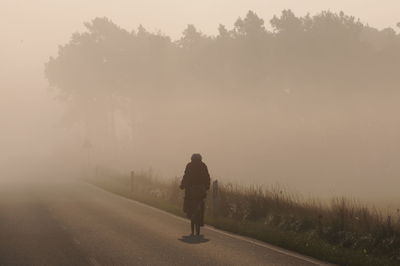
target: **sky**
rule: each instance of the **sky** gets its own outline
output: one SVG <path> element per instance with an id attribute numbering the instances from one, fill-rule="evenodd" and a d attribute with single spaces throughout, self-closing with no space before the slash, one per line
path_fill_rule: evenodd
<path id="1" fill-rule="evenodd" d="M 387 27 L 396 28 L 396 23 L 400 21 L 400 0 L 244 0 L 204 0 L 200 1 L 180 0 L 115 0 L 111 1 L 101 0 L 0 0 L 0 122 L 3 127 L 0 133 L 0 145 L 4 151 L 0 157 L 0 163 L 8 163 L 13 158 L 31 158 L 40 154 L 47 156 L 51 155 L 51 147 L 61 140 L 54 133 L 64 110 L 57 102 L 44 77 L 44 64 L 50 56 L 55 56 L 59 45 L 67 43 L 73 32 L 84 30 L 83 23 L 91 20 L 96 17 L 107 17 L 125 29 L 132 30 L 141 24 L 151 31 L 160 31 L 177 39 L 187 24 L 193 24 L 206 34 L 216 34 L 219 23 L 231 28 L 238 16 L 245 16 L 248 10 L 253 10 L 267 22 L 275 15 L 279 15 L 283 9 L 292 9 L 297 15 L 314 14 L 322 10 L 341 11 L 359 18 L 370 25 L 381 29 Z M 37 141 L 39 138 L 47 141 Z"/>

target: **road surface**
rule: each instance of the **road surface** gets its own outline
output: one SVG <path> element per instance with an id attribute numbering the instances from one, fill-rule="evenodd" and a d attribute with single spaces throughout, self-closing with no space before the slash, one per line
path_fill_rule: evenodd
<path id="1" fill-rule="evenodd" d="M 23 182 L 0 182 L 0 265 L 160 265 L 297 265 L 323 265 L 322 262 L 249 239 L 233 235 L 208 227 L 203 229 L 204 237 L 196 239 L 186 237 L 189 227 L 186 220 L 108 192 L 86 183 L 78 181 L 27 181 Z"/>

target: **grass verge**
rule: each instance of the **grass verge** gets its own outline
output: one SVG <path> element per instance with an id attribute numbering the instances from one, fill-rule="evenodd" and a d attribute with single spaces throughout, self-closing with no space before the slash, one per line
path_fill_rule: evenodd
<path id="1" fill-rule="evenodd" d="M 206 223 L 219 229 L 236 234 L 253 238 L 324 261 L 341 265 L 355 265 L 359 266 L 380 265 L 399 265 L 399 262 L 389 256 L 377 254 L 377 251 L 372 249 L 375 252 L 369 252 L 363 245 L 346 247 L 341 241 L 331 241 L 324 236 L 330 233 L 324 233 L 319 231 L 324 231 L 324 227 L 316 229 L 311 226 L 304 226 L 304 221 L 299 222 L 299 219 L 291 217 L 295 224 L 300 225 L 301 230 L 293 230 L 293 226 L 287 226 L 287 221 L 283 218 L 282 214 L 273 216 L 269 215 L 267 219 L 254 218 L 249 220 L 248 216 L 252 215 L 247 212 L 247 219 L 243 219 L 243 215 L 239 217 L 238 213 L 242 213 L 243 211 L 231 210 L 232 206 L 238 206 L 234 204 L 228 207 L 220 206 L 221 212 L 216 216 L 208 207 L 206 217 Z M 128 177 L 122 176 L 116 177 L 103 176 L 84 180 L 90 183 L 102 188 L 108 191 L 146 204 L 168 212 L 178 216 L 184 217 L 181 206 L 182 193 L 177 189 L 178 185 L 177 180 L 170 182 L 165 182 L 144 176 L 136 177 L 132 188 L 132 180 Z M 236 199 L 230 199 L 231 203 L 237 201 L 240 195 L 246 195 L 254 200 L 260 200 L 260 194 L 253 192 L 249 194 L 244 193 L 243 188 L 232 188 L 224 191 L 221 197 L 227 200 L 235 194 Z M 279 200 L 278 204 L 282 209 L 293 208 L 297 203 L 290 199 L 289 201 L 272 196 L 272 199 Z M 285 207 L 285 203 L 295 204 Z M 312 206 L 306 204 L 305 208 L 311 208 Z M 278 224 L 275 217 L 280 217 Z M 272 209 L 273 205 L 268 205 Z M 298 205 L 297 209 L 302 209 Z M 226 213 L 228 209 L 231 213 Z"/>

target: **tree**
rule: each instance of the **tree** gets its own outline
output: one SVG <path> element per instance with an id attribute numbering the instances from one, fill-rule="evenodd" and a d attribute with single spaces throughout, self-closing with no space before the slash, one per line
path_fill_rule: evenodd
<path id="1" fill-rule="evenodd" d="M 199 81 L 207 81 L 209 76 L 210 56 L 212 47 L 213 39 L 203 34 L 202 32 L 198 31 L 194 25 L 189 24 L 183 32 L 182 36 L 176 43 L 179 49 L 179 72 L 178 76 L 185 88 L 196 88 L 200 85 Z"/>
<path id="2" fill-rule="evenodd" d="M 259 17 L 258 16 L 255 12 L 251 11 L 249 11 L 244 19 L 239 18 L 235 23 L 234 26 L 234 31 L 237 36 L 257 37 L 258 37 L 262 36 L 266 34 L 266 30 L 264 24 L 264 20 Z"/>
<path id="3" fill-rule="evenodd" d="M 90 139 L 96 148 L 104 151 L 109 150 L 113 150 L 112 144 L 115 137 L 115 124 L 114 120 L 115 104 L 115 96 L 118 92 L 118 88 L 121 78 L 120 71 L 122 67 L 121 60 L 125 55 L 126 51 L 123 48 L 129 36 L 128 32 L 122 29 L 106 18 L 97 18 L 88 23 L 84 23 L 88 32 L 80 33 L 75 33 L 68 44 L 59 47 L 58 56 L 54 58 L 51 57 L 45 67 L 45 74 L 51 86 L 56 87 L 68 104 L 70 108 L 70 113 L 75 114 L 76 122 L 82 122 L 84 126 L 84 138 Z"/>
<path id="4" fill-rule="evenodd" d="M 235 22 L 233 32 L 233 37 L 235 40 L 233 47 L 235 51 L 233 57 L 232 64 L 233 74 L 236 79 L 234 83 L 241 87 L 248 86 L 255 88 L 264 83 L 270 73 L 270 68 L 271 40 L 271 34 L 265 29 L 264 22 L 255 12 L 249 11 L 244 19 L 240 18 Z"/>

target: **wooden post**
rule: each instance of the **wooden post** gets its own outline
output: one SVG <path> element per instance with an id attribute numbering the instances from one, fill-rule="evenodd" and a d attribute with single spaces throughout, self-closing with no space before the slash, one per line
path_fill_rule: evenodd
<path id="1" fill-rule="evenodd" d="M 392 230 L 392 225 L 391 216 L 388 216 L 387 219 L 387 224 L 388 230 L 391 234 Z"/>
<path id="2" fill-rule="evenodd" d="M 213 216 L 216 217 L 218 215 L 219 211 L 219 193 L 218 180 L 214 180 L 212 184 L 212 202 Z"/>
<path id="3" fill-rule="evenodd" d="M 134 171 L 131 171 L 130 176 L 130 190 L 131 194 L 133 194 L 134 188 L 134 180 L 135 176 Z"/>
<path id="4" fill-rule="evenodd" d="M 317 230 L 318 234 L 322 234 L 322 221 L 323 217 L 322 214 L 320 214 L 318 215 L 318 219 Z"/>

